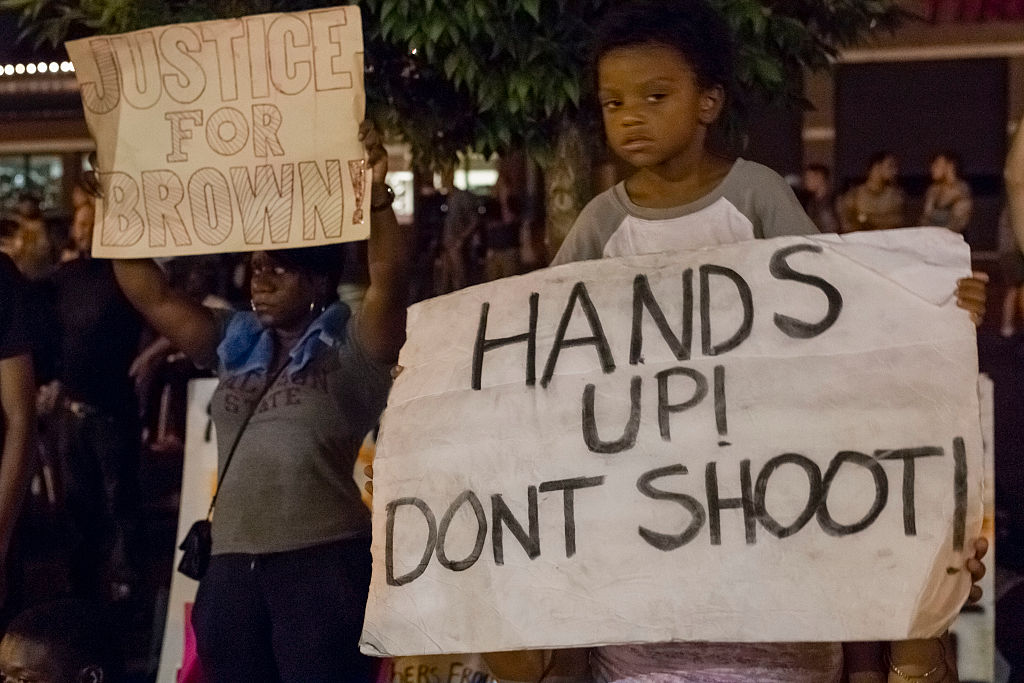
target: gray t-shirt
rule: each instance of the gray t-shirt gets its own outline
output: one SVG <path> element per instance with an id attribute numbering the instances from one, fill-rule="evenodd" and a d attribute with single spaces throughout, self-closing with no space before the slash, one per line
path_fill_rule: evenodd
<path id="1" fill-rule="evenodd" d="M 739 159 L 713 192 L 689 204 L 667 209 L 642 208 L 631 201 L 622 182 L 597 197 L 584 208 L 551 265 L 601 258 L 704 248 L 758 238 L 818 233 L 789 186 L 775 172 L 760 164 Z M 591 654 L 592 679 L 599 683 L 695 683 L 764 683 L 782 681 L 789 683 L 836 683 L 842 674 L 842 651 L 835 643 L 666 643 L 610 646 L 596 649 Z"/>
<path id="2" fill-rule="evenodd" d="M 691 203 L 666 209 L 651 209 L 633 204 L 622 182 L 597 196 L 584 208 L 551 265 L 608 257 L 693 249 L 729 244 L 750 239 L 792 235 L 816 234 L 818 231 L 803 209 L 792 190 L 777 173 L 760 164 L 738 158 L 722 181 L 707 195 Z"/>
<path id="3" fill-rule="evenodd" d="M 213 553 L 272 553 L 299 549 L 337 540 L 370 535 L 369 515 L 352 474 L 360 444 L 383 410 L 390 385 L 390 366 L 371 359 L 358 343 L 353 331 L 358 322 L 342 304 L 333 304 L 310 328 L 294 349 L 288 365 L 262 399 L 242 435 L 218 496 L 213 525 Z M 212 398 L 211 413 L 216 426 L 220 470 L 245 416 L 267 382 L 272 345 L 268 332 L 260 328 L 253 313 L 247 312 L 227 316 L 222 343 L 218 349 L 220 382 Z"/>

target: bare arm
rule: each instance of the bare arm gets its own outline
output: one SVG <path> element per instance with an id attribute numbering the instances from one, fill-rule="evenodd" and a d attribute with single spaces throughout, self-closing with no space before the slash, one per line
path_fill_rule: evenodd
<path id="1" fill-rule="evenodd" d="M 30 469 L 34 423 L 35 388 L 31 356 L 27 353 L 0 360 L 0 414 L 4 421 L 3 449 L 0 458 L 0 571 L 5 571 L 7 553 L 27 486 Z"/>
<path id="2" fill-rule="evenodd" d="M 401 228 L 392 208 L 388 207 L 370 214 L 371 226 L 368 247 L 370 283 L 363 301 L 358 329 L 359 341 L 369 354 L 381 362 L 392 363 L 396 361 L 401 347 L 405 340 L 406 304 L 414 241 L 414 231 Z M 371 205 L 379 202 L 386 196 L 384 182 L 387 169 L 387 155 L 381 143 L 377 132 L 369 121 L 364 121 L 360 129 L 360 135 L 368 154 L 368 163 L 372 171 Z"/>
<path id="3" fill-rule="evenodd" d="M 118 283 L 130 302 L 146 319 L 155 330 L 202 367 L 212 367 L 216 359 L 216 349 L 219 342 L 217 327 L 211 311 L 171 288 L 164 274 L 151 259 L 113 260 L 113 267 Z"/>
<path id="4" fill-rule="evenodd" d="M 839 220 L 840 228 L 839 233 L 847 233 L 855 231 L 859 229 L 859 224 L 856 220 L 856 186 L 843 194 L 836 200 L 836 213 Z"/>
<path id="5" fill-rule="evenodd" d="M 897 190 L 897 199 L 892 207 L 885 211 L 872 214 L 870 219 L 873 229 L 892 229 L 904 227 L 906 225 L 904 213 L 905 209 L 905 195 L 901 190 Z"/>
<path id="6" fill-rule="evenodd" d="M 589 673 L 587 649 L 567 649 L 563 650 L 540 650 L 487 653 L 483 655 L 484 659 L 493 675 L 500 680 L 538 682 L 543 677 L 585 677 Z"/>
<path id="7" fill-rule="evenodd" d="M 1024 117 L 1022 117 L 1010 148 L 1004 172 L 1005 181 L 1008 200 L 1009 216 L 1016 237 L 1017 245 L 1024 245 Z"/>
<path id="8" fill-rule="evenodd" d="M 884 654 L 888 643 L 878 642 L 849 642 L 842 644 L 844 659 L 844 667 L 848 683 L 885 683 L 887 679 L 888 668 L 885 661 Z"/>
<path id="9" fill-rule="evenodd" d="M 948 228 L 958 233 L 963 233 L 969 223 L 973 207 L 973 199 L 969 194 L 965 194 L 958 198 L 951 208 L 951 218 Z"/>

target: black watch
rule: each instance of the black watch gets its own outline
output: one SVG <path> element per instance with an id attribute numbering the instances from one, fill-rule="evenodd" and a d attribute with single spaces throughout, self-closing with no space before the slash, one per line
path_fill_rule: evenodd
<path id="1" fill-rule="evenodd" d="M 378 212 L 392 206 L 395 199 L 395 194 L 391 186 L 384 184 L 384 187 L 386 194 L 385 198 L 379 202 L 371 203 L 370 208 L 370 212 Z"/>

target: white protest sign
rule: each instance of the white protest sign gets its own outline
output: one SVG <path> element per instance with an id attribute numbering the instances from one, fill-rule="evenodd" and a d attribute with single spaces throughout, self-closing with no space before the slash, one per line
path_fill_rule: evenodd
<path id="1" fill-rule="evenodd" d="M 103 195 L 98 202 L 92 254 L 102 257 L 130 258 L 300 247 L 366 238 L 368 234 L 367 177 L 358 127 L 364 115 L 362 32 L 359 8 L 351 6 L 165 26 L 120 35 L 92 37 L 66 43 L 80 87 L 87 125 L 97 144 L 97 175 Z"/>
<path id="2" fill-rule="evenodd" d="M 374 469 L 373 576 L 362 642 L 364 653 L 403 655 L 674 641 L 813 641 L 888 640 L 935 635 L 954 618 L 971 585 L 962 565 L 981 523 L 981 459 L 975 331 L 967 313 L 955 305 L 955 280 L 970 274 L 969 250 L 960 237 L 944 230 L 915 229 L 880 233 L 758 240 L 706 250 L 577 263 L 483 285 L 418 304 L 410 309 L 409 336 L 383 421 Z"/>
<path id="3" fill-rule="evenodd" d="M 178 547 L 193 523 L 206 517 L 217 479 L 217 449 L 215 433 L 209 410 L 210 401 L 217 385 L 217 379 L 204 378 L 190 381 L 188 387 L 185 442 L 181 492 L 173 566 L 178 567 L 183 551 Z M 186 603 L 194 603 L 199 583 L 175 570 L 172 575 L 158 674 L 156 683 L 175 683 L 183 659 Z"/>

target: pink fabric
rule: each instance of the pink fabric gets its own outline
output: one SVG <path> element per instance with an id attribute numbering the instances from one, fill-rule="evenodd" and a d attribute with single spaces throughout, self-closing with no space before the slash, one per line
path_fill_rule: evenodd
<path id="1" fill-rule="evenodd" d="M 185 621 L 184 636 L 183 659 L 181 668 L 177 671 L 177 683 L 207 683 L 197 652 L 196 641 L 191 618 L 193 603 L 185 603 Z"/>

